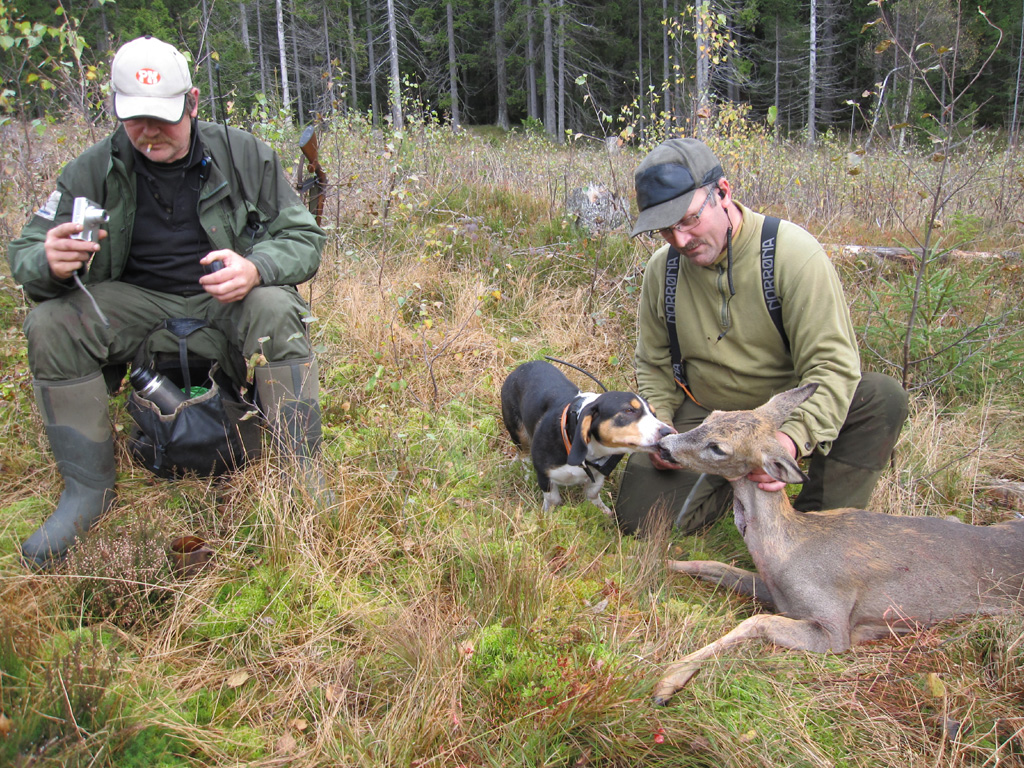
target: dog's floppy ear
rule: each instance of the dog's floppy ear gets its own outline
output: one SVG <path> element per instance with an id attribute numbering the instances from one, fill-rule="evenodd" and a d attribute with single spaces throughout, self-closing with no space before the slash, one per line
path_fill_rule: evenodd
<path id="1" fill-rule="evenodd" d="M 571 444 L 571 449 L 568 456 L 567 463 L 573 466 L 579 466 L 583 464 L 587 453 L 591 427 L 596 404 L 591 402 L 581 410 Z"/>

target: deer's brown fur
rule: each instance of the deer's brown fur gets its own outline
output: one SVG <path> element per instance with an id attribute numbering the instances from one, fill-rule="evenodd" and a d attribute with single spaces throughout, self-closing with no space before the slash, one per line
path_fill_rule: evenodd
<path id="1" fill-rule="evenodd" d="M 973 526 L 946 518 L 899 516 L 852 508 L 810 513 L 795 512 L 784 492 L 765 492 L 745 476 L 760 467 L 775 479 L 791 483 L 807 480 L 774 435 L 792 410 L 814 393 L 815 383 L 782 393 L 754 411 L 714 412 L 695 430 L 661 439 L 662 454 L 691 470 L 729 478 L 733 488 L 735 520 L 758 571 L 752 573 L 715 561 L 669 561 L 668 569 L 720 584 L 762 601 L 777 613 L 753 615 L 721 638 L 681 659 L 656 686 L 655 701 L 663 704 L 692 678 L 702 662 L 745 640 L 758 638 L 788 648 L 818 652 L 841 652 L 858 643 L 967 615 L 1006 611 L 1021 603 L 1024 592 L 1024 519 L 988 526 Z"/>

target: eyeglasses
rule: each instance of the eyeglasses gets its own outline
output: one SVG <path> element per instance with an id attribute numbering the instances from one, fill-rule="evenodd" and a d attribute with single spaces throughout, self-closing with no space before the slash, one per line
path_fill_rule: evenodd
<path id="1" fill-rule="evenodd" d="M 678 222 L 670 227 L 659 230 L 660 234 L 666 236 L 671 232 L 682 234 L 694 228 L 699 225 L 703 211 L 713 197 L 715 190 L 713 186 L 704 201 L 695 213 L 686 216 Z"/>

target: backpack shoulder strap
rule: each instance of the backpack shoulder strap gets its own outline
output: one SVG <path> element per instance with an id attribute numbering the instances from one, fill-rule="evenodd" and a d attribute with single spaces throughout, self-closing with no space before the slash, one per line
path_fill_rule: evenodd
<path id="1" fill-rule="evenodd" d="M 761 231 L 761 272 L 762 286 L 765 303 L 770 316 L 782 339 L 786 351 L 790 352 L 790 344 L 783 324 L 781 299 L 776 289 L 775 276 L 775 260 L 777 237 L 780 221 L 778 217 L 766 216 Z"/>
<path id="2" fill-rule="evenodd" d="M 670 246 L 666 262 L 665 285 L 664 296 L 666 320 L 673 375 L 676 383 L 694 403 L 701 405 L 694 397 L 689 389 L 685 373 L 685 363 L 682 357 L 676 327 L 676 295 L 679 277 L 680 254 L 675 248 Z"/>

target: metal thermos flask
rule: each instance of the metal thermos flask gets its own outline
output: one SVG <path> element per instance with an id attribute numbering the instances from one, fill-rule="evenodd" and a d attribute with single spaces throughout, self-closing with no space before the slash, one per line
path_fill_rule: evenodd
<path id="1" fill-rule="evenodd" d="M 185 393 L 166 377 L 150 368 L 141 368 L 133 368 L 129 378 L 130 383 L 142 398 L 146 399 L 155 404 L 162 414 L 167 415 L 173 414 L 177 406 L 187 399 Z"/>

